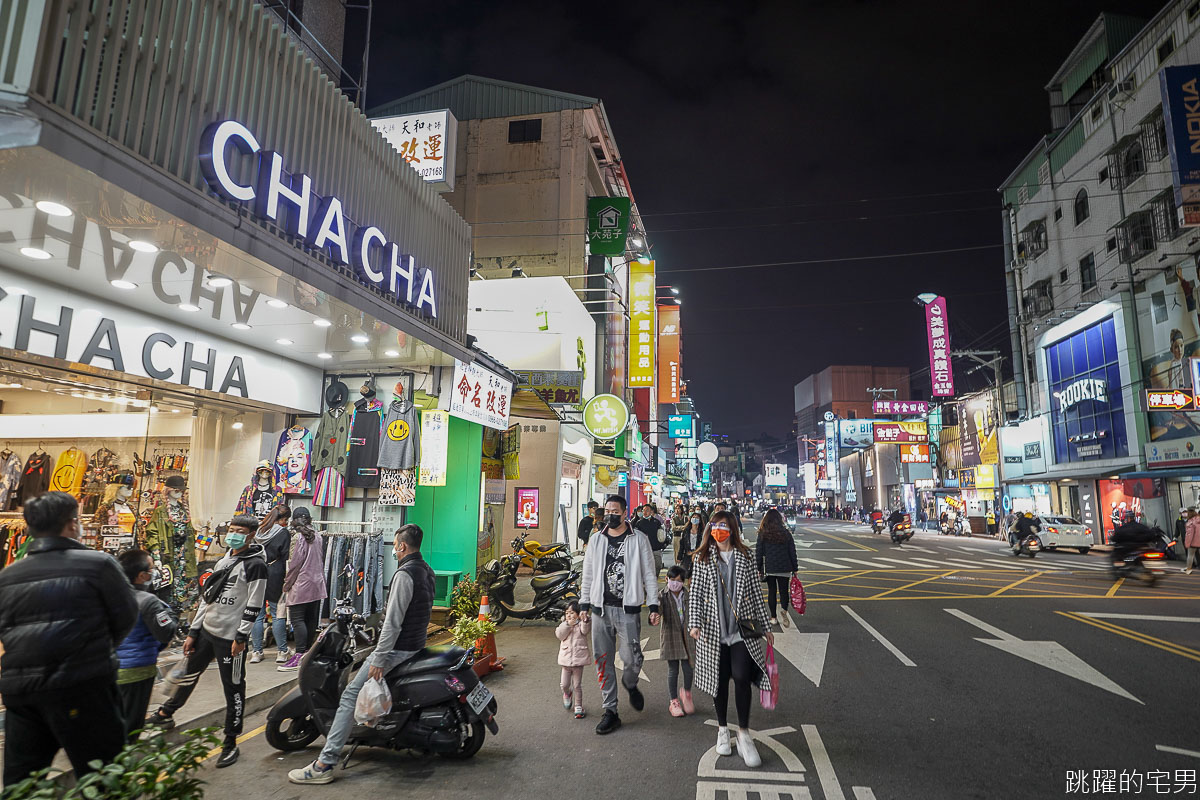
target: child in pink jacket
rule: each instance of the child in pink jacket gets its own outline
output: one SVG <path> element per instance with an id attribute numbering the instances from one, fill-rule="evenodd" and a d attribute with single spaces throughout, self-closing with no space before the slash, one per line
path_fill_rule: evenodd
<path id="1" fill-rule="evenodd" d="M 586 715 L 583 705 L 582 682 L 584 667 L 592 662 L 589 649 L 590 619 L 580 618 L 578 602 L 571 600 L 566 609 L 564 618 L 555 631 L 556 636 L 560 641 L 558 662 L 562 669 L 561 687 L 563 692 L 563 706 L 569 711 L 574 703 L 574 715 L 576 719 L 583 719 Z"/>

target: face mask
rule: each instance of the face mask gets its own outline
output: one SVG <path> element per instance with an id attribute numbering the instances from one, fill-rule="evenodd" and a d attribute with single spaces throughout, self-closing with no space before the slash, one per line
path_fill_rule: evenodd
<path id="1" fill-rule="evenodd" d="M 247 539 L 247 535 L 243 533 L 228 533 L 226 536 L 226 542 L 230 550 L 237 550 L 242 548 L 245 546 Z"/>
<path id="2" fill-rule="evenodd" d="M 681 591 L 683 587 L 683 582 L 679 580 L 673 580 L 669 579 L 666 583 L 668 590 L 674 593 L 677 593 Z"/>
<path id="3" fill-rule="evenodd" d="M 724 543 L 730 537 L 731 531 L 726 528 L 717 528 L 713 527 L 711 531 L 712 538 L 719 543 Z"/>
<path id="4" fill-rule="evenodd" d="M 606 519 L 607 526 L 614 529 L 620 527 L 622 523 L 622 516 L 619 514 L 609 514 Z"/>
<path id="5" fill-rule="evenodd" d="M 692 516 L 690 520 L 692 524 L 699 524 L 701 519 L 697 516 Z"/>
<path id="6" fill-rule="evenodd" d="M 642 515 L 644 519 L 648 519 L 652 516 L 650 512 L 644 512 Z"/>

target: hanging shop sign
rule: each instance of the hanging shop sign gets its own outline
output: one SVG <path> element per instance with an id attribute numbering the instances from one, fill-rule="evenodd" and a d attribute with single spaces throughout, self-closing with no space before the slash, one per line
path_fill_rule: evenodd
<path id="1" fill-rule="evenodd" d="M 681 345 L 680 306 L 663 304 L 657 306 L 658 320 L 658 403 L 678 403 L 681 396 Z"/>
<path id="2" fill-rule="evenodd" d="M 629 409 L 618 396 L 610 394 L 601 394 L 595 396 L 588 401 L 583 410 L 583 420 L 586 431 L 594 438 L 607 441 L 615 438 L 625 431 L 630 419 Z"/>
<path id="3" fill-rule="evenodd" d="M 518 379 L 518 386 L 532 390 L 540 396 L 550 405 L 577 405 L 582 402 L 583 372 L 562 370 L 513 370 Z"/>
<path id="4" fill-rule="evenodd" d="M 450 400 L 449 413 L 453 416 L 499 430 L 507 430 L 513 386 L 512 383 L 478 364 L 462 362 L 456 359 L 453 383 Z"/>
<path id="5" fill-rule="evenodd" d="M 925 306 L 932 392 L 933 397 L 948 397 L 954 395 L 954 384 L 952 367 L 949 352 L 947 304 L 945 297 L 939 296 Z"/>
<path id="6" fill-rule="evenodd" d="M 930 409 L 927 401 L 898 400 L 874 400 L 873 405 L 873 413 L 887 415 L 926 415 Z"/>
<path id="7" fill-rule="evenodd" d="M 1167 67 L 1159 71 L 1161 101 L 1171 163 L 1175 205 L 1180 209 L 1183 226 L 1200 226 L 1200 64 L 1190 64 L 1182 66 Z"/>
<path id="8" fill-rule="evenodd" d="M 711 483 L 711 465 L 707 463 L 703 463 L 701 471 L 701 482 L 703 485 L 707 485 Z"/>
<path id="9" fill-rule="evenodd" d="M 624 487 L 628 486 L 629 480 L 629 473 L 626 471 L 622 471 L 617 473 L 617 485 L 620 487 Z"/>
<path id="10" fill-rule="evenodd" d="M 655 380 L 656 335 L 655 318 L 655 265 L 653 261 L 646 263 L 634 261 L 629 264 L 629 295 L 630 299 L 629 312 L 630 327 L 629 342 L 629 363 L 628 384 L 630 388 L 651 387 Z"/>
<path id="11" fill-rule="evenodd" d="M 440 191 L 454 191 L 457 121 L 448 108 L 436 111 L 374 119 L 370 122 L 425 181 Z"/>
<path id="12" fill-rule="evenodd" d="M 851 419 L 853 420 L 838 420 L 839 440 L 839 447 L 846 449 L 855 449 L 869 447 L 873 442 L 873 432 L 874 420 Z"/>
<path id="13" fill-rule="evenodd" d="M 836 489 L 838 480 L 838 423 L 831 412 L 826 412 L 824 425 L 825 435 L 824 447 L 826 479 L 832 482 L 830 488 Z"/>
<path id="14" fill-rule="evenodd" d="M 626 197 L 589 197 L 587 204 L 587 232 L 590 251 L 593 255 L 623 256 L 626 249 L 626 239 L 631 213 L 631 200 Z"/>
<path id="15" fill-rule="evenodd" d="M 270 222 L 311 249 L 323 253 L 338 264 L 351 267 L 360 281 L 405 305 L 436 319 L 437 305 L 433 270 L 418 264 L 414 256 L 405 252 L 402 244 L 390 241 L 382 230 L 374 225 L 353 222 L 348 219 L 342 202 L 335 194 L 323 197 L 313 192 L 312 179 L 304 173 L 286 173 L 283 154 L 263 148 L 250 130 L 236 120 L 222 120 L 209 125 L 202 133 L 199 157 L 201 173 L 211 189 L 226 201 L 249 205 L 254 216 Z M 231 157 L 234 151 L 257 158 L 253 182 L 239 184 L 233 174 L 238 171 Z"/>
<path id="16" fill-rule="evenodd" d="M 923 443 L 928 441 L 928 431 L 926 423 L 918 421 L 904 422 L 889 422 L 877 421 L 873 427 L 873 438 L 876 443 Z"/>
<path id="17" fill-rule="evenodd" d="M 768 463 L 764 465 L 764 483 L 766 486 L 783 487 L 787 485 L 787 464 Z"/>
<path id="18" fill-rule="evenodd" d="M 539 527 L 539 503 L 540 489 L 535 487 L 516 488 L 515 527 L 528 529 Z"/>
<path id="19" fill-rule="evenodd" d="M 1195 404 L 1195 397 L 1190 390 L 1146 390 L 1146 402 L 1147 410 L 1171 410 L 1175 411 L 1194 410 Z"/>
<path id="20" fill-rule="evenodd" d="M 690 414 L 676 414 L 668 416 L 668 434 L 671 438 L 680 439 L 684 439 L 691 438 L 693 434 L 693 416 Z"/>
<path id="21" fill-rule="evenodd" d="M 485 478 L 484 495 L 484 500 L 485 504 L 500 505 L 506 504 L 506 482 L 504 478 L 495 478 L 490 477 Z"/>
<path id="22" fill-rule="evenodd" d="M 901 463 L 930 463 L 930 452 L 928 444 L 904 444 L 899 447 Z"/>
<path id="23" fill-rule="evenodd" d="M 424 410 L 421 414 L 420 461 L 418 481 L 420 485 L 429 486 L 446 486 L 447 473 L 449 412 L 438 410 Z"/>

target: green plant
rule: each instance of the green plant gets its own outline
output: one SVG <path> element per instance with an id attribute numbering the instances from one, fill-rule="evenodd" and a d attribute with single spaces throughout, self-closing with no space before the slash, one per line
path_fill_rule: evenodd
<path id="1" fill-rule="evenodd" d="M 216 735 L 217 727 L 185 731 L 182 743 L 169 742 L 163 735 L 150 736 L 127 746 L 108 765 L 95 761 L 89 763 L 96 771 L 80 778 L 74 787 L 69 788 L 48 777 L 49 770 L 42 770 L 21 782 L 5 789 L 4 800 L 107 800 L 111 798 L 138 800 L 142 798 L 158 800 L 203 800 L 203 783 L 195 774 L 213 749 L 220 746 L 222 740 Z"/>
<path id="2" fill-rule="evenodd" d="M 451 632 L 454 644 L 465 649 L 475 648 L 477 641 L 495 632 L 496 626 L 492 621 L 466 617 L 461 617 L 455 624 Z M 478 649 L 475 655 L 479 655 Z"/>
<path id="3" fill-rule="evenodd" d="M 483 591 L 481 586 L 469 576 L 461 580 L 453 587 L 451 595 L 451 606 L 449 614 L 449 621 L 452 626 L 463 618 L 477 618 Z"/>

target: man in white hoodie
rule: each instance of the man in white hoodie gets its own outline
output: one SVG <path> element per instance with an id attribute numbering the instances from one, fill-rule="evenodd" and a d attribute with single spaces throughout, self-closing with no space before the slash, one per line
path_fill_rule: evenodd
<path id="1" fill-rule="evenodd" d="M 605 503 L 604 528 L 593 536 L 585 553 L 580 592 L 580 607 L 583 620 L 593 611 L 598 617 L 592 624 L 592 644 L 605 711 L 595 731 L 603 736 L 620 728 L 615 658 L 618 649 L 624 664 L 622 680 L 634 709 L 640 711 L 644 708 L 644 699 L 637 685 L 643 661 L 640 643 L 642 604 L 649 603 L 651 625 L 658 624 L 657 581 L 654 561 L 649 539 L 627 523 L 627 503 L 623 497 L 613 494 Z"/>

